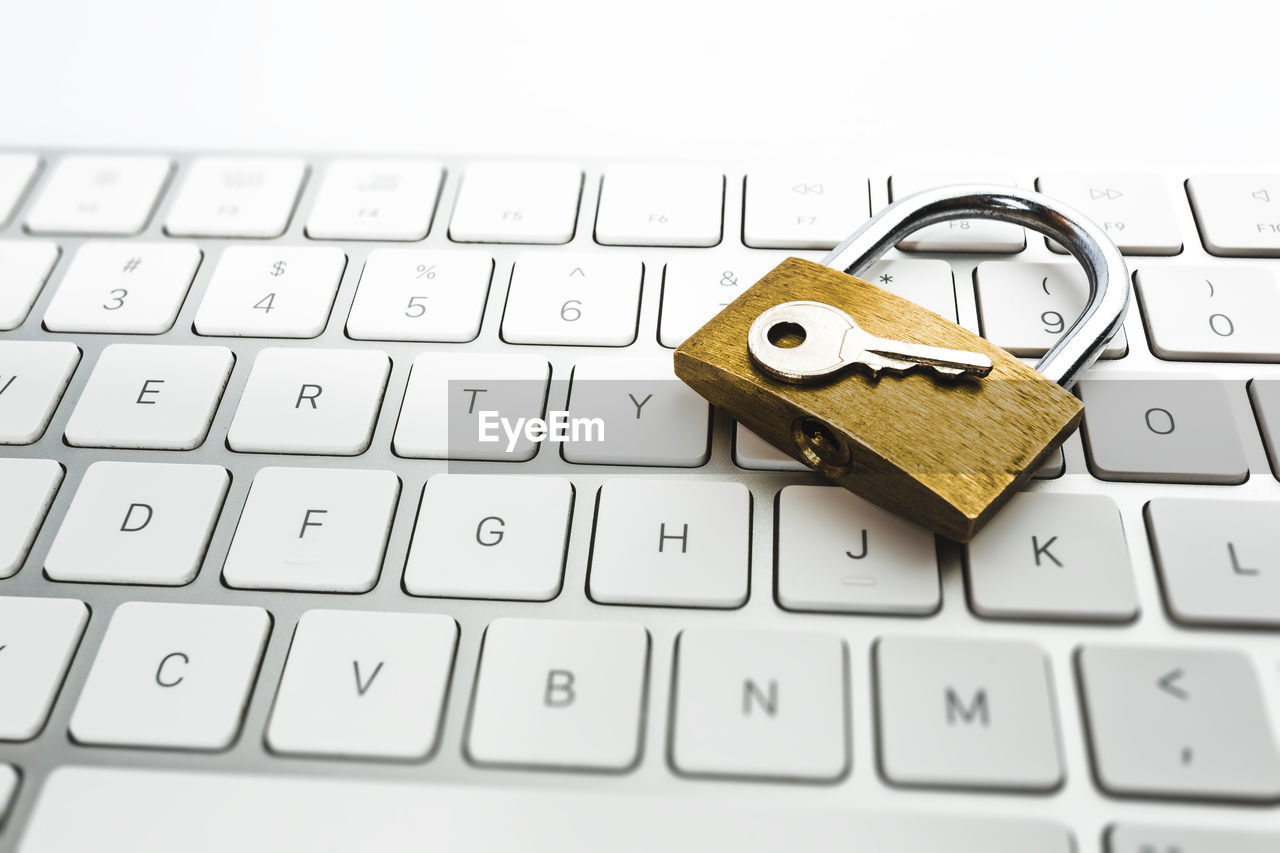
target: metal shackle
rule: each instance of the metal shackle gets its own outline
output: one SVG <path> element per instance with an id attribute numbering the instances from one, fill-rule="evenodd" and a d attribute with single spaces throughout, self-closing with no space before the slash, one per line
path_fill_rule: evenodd
<path id="1" fill-rule="evenodd" d="M 955 219 L 987 219 L 1025 226 L 1059 242 L 1085 268 L 1090 288 L 1088 302 L 1080 316 L 1037 364 L 1037 371 L 1068 389 L 1099 356 L 1122 325 L 1130 298 L 1129 273 L 1123 255 L 1105 231 L 1082 214 L 1036 191 L 991 185 L 964 184 L 924 190 L 894 202 L 870 219 L 821 260 L 823 264 L 856 276 L 876 262 L 887 250 L 922 227 Z"/>

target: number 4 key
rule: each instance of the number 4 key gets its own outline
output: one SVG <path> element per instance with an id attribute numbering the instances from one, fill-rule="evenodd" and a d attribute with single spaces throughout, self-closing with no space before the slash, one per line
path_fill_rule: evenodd
<path id="1" fill-rule="evenodd" d="M 234 246 L 224 250 L 218 261 L 195 319 L 195 329 L 200 335 L 224 336 L 313 338 L 325 329 L 346 262 L 346 255 L 337 247 L 302 247 Z"/>

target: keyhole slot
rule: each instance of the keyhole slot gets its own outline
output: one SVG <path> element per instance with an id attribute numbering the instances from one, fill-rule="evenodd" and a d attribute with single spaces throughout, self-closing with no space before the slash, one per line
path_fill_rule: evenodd
<path id="1" fill-rule="evenodd" d="M 808 464 L 817 471 L 829 476 L 839 476 L 848 471 L 853 455 L 844 440 L 827 424 L 817 418 L 805 417 L 795 422 L 793 429 L 793 439 Z"/>
<path id="2" fill-rule="evenodd" d="M 783 321 L 775 324 L 769 328 L 766 336 L 769 343 L 778 348 L 788 349 L 797 347 L 803 343 L 807 336 L 806 330 L 800 324 L 789 321 Z"/>

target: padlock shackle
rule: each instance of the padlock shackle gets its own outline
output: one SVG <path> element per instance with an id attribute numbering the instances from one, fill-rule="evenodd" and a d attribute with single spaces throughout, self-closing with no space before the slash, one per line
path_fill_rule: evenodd
<path id="1" fill-rule="evenodd" d="M 1129 273 L 1122 253 L 1103 229 L 1079 212 L 1036 191 L 992 185 L 964 184 L 932 188 L 900 199 L 879 212 L 826 256 L 821 263 L 857 277 L 897 243 L 925 226 L 956 219 L 988 219 L 1024 226 L 1059 242 L 1084 266 L 1091 292 L 1083 312 L 1036 366 L 1040 373 L 1068 389 L 1098 357 L 1122 325 L 1130 299 Z"/>

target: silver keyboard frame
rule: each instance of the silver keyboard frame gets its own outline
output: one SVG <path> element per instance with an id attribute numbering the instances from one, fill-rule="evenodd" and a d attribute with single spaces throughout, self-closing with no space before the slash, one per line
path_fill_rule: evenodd
<path id="1" fill-rule="evenodd" d="M 1086 746 L 1073 651 L 1090 642 L 1241 649 L 1250 656 L 1260 679 L 1269 717 L 1280 730 L 1280 631 L 1195 629 L 1174 625 L 1163 605 L 1141 509 L 1157 495 L 1280 501 L 1280 484 L 1272 472 L 1247 395 L 1245 379 L 1280 376 L 1280 364 L 1214 364 L 1163 362 L 1150 354 L 1137 300 L 1127 318 L 1128 356 L 1097 364 L 1092 375 L 1225 379 L 1252 475 L 1238 487 L 1101 482 L 1089 475 L 1079 434 L 1065 444 L 1066 475 L 1031 485 L 1035 490 L 1106 494 L 1120 505 L 1141 608 L 1140 618 L 1128 625 L 988 620 L 968 608 L 959 546 L 938 542 L 944 605 L 931 617 L 797 613 L 781 610 L 774 597 L 774 496 L 786 484 L 820 482 L 813 474 L 740 470 L 731 460 L 732 425 L 722 412 L 713 416 L 711 462 L 697 469 L 570 465 L 546 447 L 529 463 L 446 462 L 397 458 L 391 452 L 392 436 L 413 356 L 427 350 L 462 352 L 518 351 L 546 357 L 554 369 L 549 408 L 563 408 L 566 380 L 576 359 L 585 354 L 627 356 L 671 351 L 656 343 L 664 262 L 681 254 L 754 255 L 818 257 L 823 253 L 749 249 L 741 244 L 743 177 L 755 163 L 719 163 L 726 175 L 724 238 L 718 247 L 691 249 L 600 246 L 592 238 L 603 162 L 578 160 L 586 175 L 574 240 L 558 246 L 469 244 L 493 254 L 495 267 L 479 337 L 468 344 L 427 344 L 351 341 L 343 331 L 366 255 L 377 247 L 462 248 L 446 236 L 462 169 L 477 158 L 439 157 L 447 172 L 430 234 L 417 243 L 308 240 L 303 230 L 327 161 L 338 155 L 306 156 L 311 169 L 285 235 L 268 241 L 168 238 L 161 229 L 183 173 L 197 154 L 172 155 L 176 169 L 146 230 L 128 240 L 179 240 L 198 244 L 205 256 L 173 329 L 161 336 L 62 334 L 43 331 L 40 321 L 76 249 L 87 237 L 53 237 L 63 252 L 25 324 L 0 340 L 72 340 L 83 357 L 45 435 L 32 446 L 0 447 L 0 456 L 57 459 L 67 474 L 22 572 L 0 583 L 0 594 L 76 598 L 88 603 L 92 615 L 48 723 L 39 736 L 26 743 L 0 743 L 0 760 L 19 767 L 23 778 L 8 819 L 0 828 L 0 851 L 13 851 L 49 771 L 69 764 L 389 779 L 460 785 L 657 792 L 686 797 L 731 798 L 740 803 L 931 814 L 1035 817 L 1063 823 L 1075 833 L 1078 850 L 1098 849 L 1105 828 L 1114 821 L 1270 830 L 1280 824 L 1280 807 L 1115 798 L 1096 786 Z M 1049 795 L 900 788 L 878 772 L 871 649 L 875 638 L 890 635 L 1031 639 L 1050 659 L 1066 782 Z M 673 643 L 681 628 L 703 625 L 818 630 L 842 635 L 848 647 L 852 771 L 832 785 L 693 778 L 674 772 L 668 759 Z M 633 771 L 617 774 L 481 768 L 467 762 L 462 748 L 484 626 L 498 616 L 635 622 L 649 630 L 650 657 L 641 759 Z M 284 757 L 269 752 L 262 740 L 295 625 L 302 612 L 315 608 L 433 612 L 453 616 L 462 629 L 438 744 L 429 760 L 409 763 Z M 67 736 L 69 719 L 114 608 L 125 601 L 258 605 L 272 613 L 273 626 L 239 737 L 230 749 L 217 753 L 78 746 Z M 753 492 L 750 597 L 744 607 L 732 611 L 599 605 L 586 596 L 586 576 L 597 489 L 609 478 L 736 479 Z M 572 479 L 575 497 L 562 591 L 547 603 L 413 597 L 402 589 L 402 575 L 424 481 L 445 469 L 458 472 L 556 474 Z M 271 465 L 391 469 L 403 483 L 380 580 L 372 591 L 360 595 L 236 590 L 221 584 L 222 566 L 255 470 Z M 233 479 L 200 574 L 188 586 L 170 587 L 52 582 L 41 571 L 45 556 L 88 464 L 102 459 L 224 465 Z M 370 348 L 389 353 L 393 365 L 370 450 L 356 458 L 232 453 L 224 440 L 255 356 L 265 346 Z M 205 444 L 191 452 L 108 450 L 70 447 L 61 440 L 70 413 L 105 345 L 120 343 L 225 344 L 236 354 L 235 366 Z M 507 345 L 498 336 L 513 261 L 521 251 L 628 252 L 645 263 L 637 341 L 624 349 Z M 327 328 L 317 339 L 204 338 L 192 332 L 193 317 L 224 245 L 341 245 L 349 257 Z M 1166 175 L 1185 246 L 1179 257 L 1129 257 L 1132 270 L 1169 264 L 1280 264 L 1280 260 L 1212 257 L 1201 246 L 1180 175 Z M 932 255 L 952 262 L 961 324 L 978 330 L 971 269 L 982 260 L 1072 262 L 1029 233 L 1027 250 L 1015 255 Z M 43 166 L 0 238 L 26 238 L 21 222 L 58 156 L 71 151 L 42 151 Z M 887 172 L 870 174 L 873 209 L 887 203 Z M 1027 187 L 1036 173 L 1018 174 Z"/>

